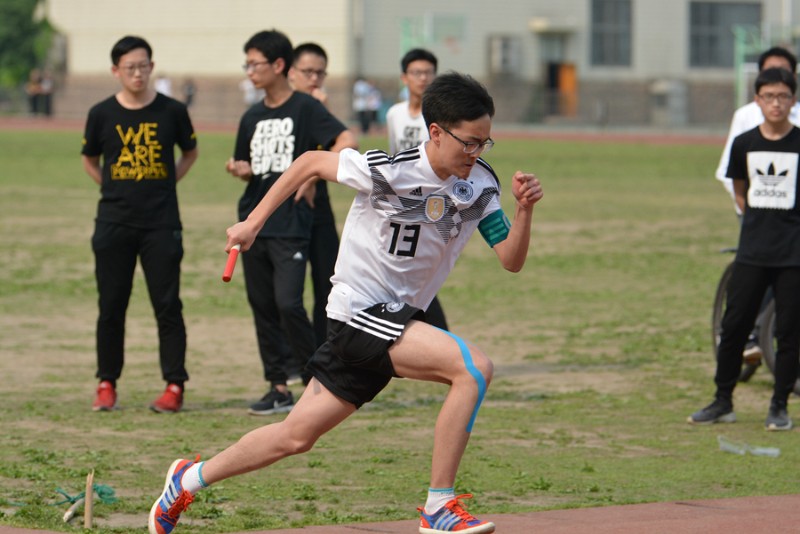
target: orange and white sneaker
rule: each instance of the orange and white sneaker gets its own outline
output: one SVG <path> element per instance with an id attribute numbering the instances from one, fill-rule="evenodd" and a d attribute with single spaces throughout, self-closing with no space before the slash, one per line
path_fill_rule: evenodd
<path id="1" fill-rule="evenodd" d="M 424 508 L 417 508 L 421 516 L 419 532 L 423 534 L 442 534 L 454 532 L 462 534 L 478 534 L 491 533 L 495 531 L 495 525 L 491 522 L 479 520 L 467 512 L 463 507 L 461 500 L 471 498 L 472 494 L 461 494 L 445 504 L 442 508 L 433 514 L 429 515 L 424 512 Z"/>
<path id="2" fill-rule="evenodd" d="M 96 397 L 93 403 L 92 408 L 93 411 L 111 411 L 116 409 L 117 395 L 114 387 L 110 381 L 105 380 L 100 382 L 96 392 Z"/>
<path id="3" fill-rule="evenodd" d="M 182 388 L 176 384 L 169 384 L 163 394 L 150 405 L 150 409 L 158 413 L 175 413 L 181 410 L 183 402 L 183 388 Z"/>
<path id="4" fill-rule="evenodd" d="M 182 487 L 182 478 L 187 469 L 200 460 L 199 454 L 195 461 L 180 459 L 174 461 L 169 468 L 162 494 L 155 502 L 151 508 L 148 521 L 149 534 L 171 534 L 182 514 L 194 500 L 194 496 Z"/>

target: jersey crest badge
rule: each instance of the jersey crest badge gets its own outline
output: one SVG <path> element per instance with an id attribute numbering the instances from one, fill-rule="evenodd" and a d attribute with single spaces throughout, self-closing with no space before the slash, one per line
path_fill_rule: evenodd
<path id="1" fill-rule="evenodd" d="M 453 193 L 455 197 L 459 200 L 463 202 L 469 201 L 473 195 L 473 189 L 471 185 L 467 182 L 460 179 L 453 187 Z"/>
<path id="2" fill-rule="evenodd" d="M 385 308 L 388 312 L 395 313 L 399 311 L 404 307 L 404 303 L 396 302 L 390 302 L 385 304 Z"/>
<path id="3" fill-rule="evenodd" d="M 445 199 L 440 196 L 431 196 L 427 198 L 425 212 L 428 219 L 433 222 L 439 221 L 445 215 Z"/>

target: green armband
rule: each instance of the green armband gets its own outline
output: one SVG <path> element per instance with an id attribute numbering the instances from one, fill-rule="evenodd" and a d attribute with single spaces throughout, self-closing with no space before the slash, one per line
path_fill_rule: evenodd
<path id="1" fill-rule="evenodd" d="M 509 233 L 511 226 L 510 222 L 502 210 L 497 210 L 482 220 L 479 224 L 478 228 L 482 236 L 489 246 L 492 247 L 498 243 L 506 239 Z"/>

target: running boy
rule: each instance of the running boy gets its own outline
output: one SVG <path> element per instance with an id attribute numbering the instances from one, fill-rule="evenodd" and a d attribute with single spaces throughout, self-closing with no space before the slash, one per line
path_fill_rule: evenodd
<path id="1" fill-rule="evenodd" d="M 394 376 L 447 384 L 450 388 L 436 422 L 428 499 L 421 511 L 420 532 L 430 534 L 457 532 L 474 534 L 494 532 L 494 525 L 468 515 L 454 489 L 457 471 L 493 371 L 492 363 L 482 351 L 454 335 L 419 320 L 424 309 L 439 289 L 473 232 L 478 229 L 505 269 L 517 273 L 526 263 L 534 205 L 544 194 L 536 176 L 517 171 L 511 181 L 511 191 L 517 201 L 512 223 L 504 214 L 499 203 L 500 183 L 490 166 L 478 157 L 494 144 L 490 136 L 494 104 L 486 89 L 472 78 L 452 72 L 437 79 L 425 93 L 423 108 L 431 140 L 394 158 L 381 151 L 308 152 L 296 160 L 245 221 L 228 228 L 226 250 L 239 243 L 245 251 L 280 204 L 314 176 L 356 188 L 356 196 L 346 219 L 328 307 L 329 337 L 308 363 L 314 377 L 295 407 L 283 421 L 256 429 L 206 462 L 176 460 L 168 471 L 164 491 L 150 510 L 149 525 L 151 534 L 169 534 L 197 491 L 226 478 L 264 468 L 288 456 L 305 452 L 322 436 L 376 396 Z"/>
<path id="2" fill-rule="evenodd" d="M 800 156 L 800 129 L 791 123 L 789 115 L 795 103 L 797 83 L 793 73 L 783 68 L 770 68 L 759 73 L 755 83 L 755 99 L 764 116 L 764 123 L 734 138 L 727 174 L 732 180 L 738 208 L 743 214 L 739 244 L 727 296 L 727 306 L 722 322 L 722 332 L 717 357 L 715 401 L 688 417 L 688 422 L 696 424 L 706 424 L 735 421 L 732 396 L 742 364 L 743 352 L 751 327 L 757 316 L 763 296 L 768 287 L 772 286 L 776 307 L 776 329 L 777 347 L 773 393 L 765 424 L 766 430 L 789 430 L 793 426 L 787 410 L 788 399 L 798 375 L 798 353 L 800 349 L 800 223 L 800 209 L 797 203 L 797 181 Z"/>

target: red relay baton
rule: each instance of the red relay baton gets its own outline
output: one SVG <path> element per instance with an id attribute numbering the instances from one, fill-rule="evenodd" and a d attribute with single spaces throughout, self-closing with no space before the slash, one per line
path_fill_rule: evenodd
<path id="1" fill-rule="evenodd" d="M 232 247 L 230 251 L 222 277 L 223 282 L 230 282 L 235 266 L 239 252 L 241 248 L 241 244 L 237 244 Z"/>

